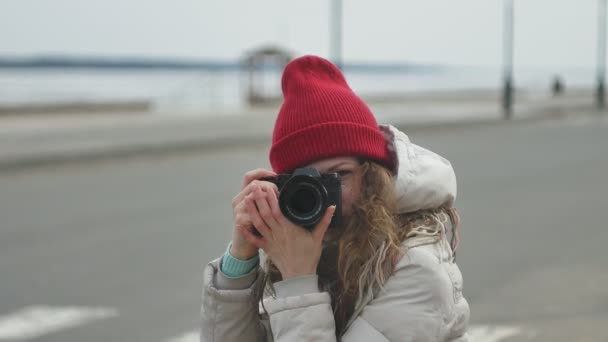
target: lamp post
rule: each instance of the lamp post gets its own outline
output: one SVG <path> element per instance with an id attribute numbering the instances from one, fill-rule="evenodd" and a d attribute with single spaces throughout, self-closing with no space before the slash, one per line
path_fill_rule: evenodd
<path id="1" fill-rule="evenodd" d="M 330 50 L 331 58 L 334 63 L 338 68 L 342 69 L 342 16 L 343 18 L 342 0 L 331 0 L 330 19 Z"/>
<path id="2" fill-rule="evenodd" d="M 607 4 L 606 0 L 598 0 L 598 31 L 597 54 L 597 63 L 596 96 L 596 105 L 598 109 L 603 110 L 605 107 L 605 77 L 606 69 L 605 71 L 606 59 L 606 14 Z"/>
<path id="3" fill-rule="evenodd" d="M 510 119 L 512 116 L 513 108 L 513 57 L 514 35 L 514 0 L 505 0 L 504 4 L 503 47 L 503 85 L 502 106 L 505 119 Z"/>

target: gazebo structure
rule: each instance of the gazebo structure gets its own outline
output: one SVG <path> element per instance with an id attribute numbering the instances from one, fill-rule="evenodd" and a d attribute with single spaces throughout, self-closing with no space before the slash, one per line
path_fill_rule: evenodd
<path id="1" fill-rule="evenodd" d="M 250 105 L 257 105 L 275 103 L 280 101 L 281 97 L 276 94 L 271 94 L 265 93 L 264 80 L 264 73 L 275 68 L 282 70 L 285 66 L 292 58 L 291 54 L 285 50 L 275 46 L 264 46 L 250 51 L 246 56 L 243 63 L 244 69 L 248 72 L 247 100 Z"/>

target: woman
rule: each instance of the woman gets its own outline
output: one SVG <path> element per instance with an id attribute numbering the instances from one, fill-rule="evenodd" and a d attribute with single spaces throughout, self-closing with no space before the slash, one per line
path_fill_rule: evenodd
<path id="1" fill-rule="evenodd" d="M 469 307 L 462 295 L 462 276 L 452 257 L 458 243 L 458 216 L 452 206 L 456 193 L 456 179 L 450 163 L 442 157 L 411 143 L 406 135 L 391 126 L 379 126 L 369 108 L 350 89 L 339 69 L 325 59 L 306 55 L 286 65 L 282 80 L 284 100 L 274 127 L 270 158 L 273 171 L 259 169 L 246 173 L 242 189 L 233 200 L 234 224 L 232 239 L 223 257 L 213 261 L 206 267 L 202 300 L 202 318 L 201 341 L 381 341 L 467 341 Z M 331 206 L 312 230 L 297 226 L 284 216 L 278 203 L 279 192 L 276 184 L 261 179 L 295 171 L 303 167 L 315 168 L 322 173 L 338 173 L 341 184 L 341 223 L 328 229 L 336 207 Z"/>

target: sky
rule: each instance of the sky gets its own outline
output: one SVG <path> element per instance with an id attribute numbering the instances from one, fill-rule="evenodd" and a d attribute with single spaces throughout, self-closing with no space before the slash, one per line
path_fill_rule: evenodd
<path id="1" fill-rule="evenodd" d="M 330 58 L 330 0 L 36 0 L 0 0 L 0 55 L 13 57 L 64 54 L 81 56 L 134 57 L 236 60 L 253 48 L 265 45 L 280 45 L 296 55 L 315 54 Z M 503 12 L 504 0 L 343 0 L 343 59 L 351 62 L 432 63 L 452 65 L 499 66 L 502 62 Z M 515 64 L 520 66 L 543 67 L 547 66 L 594 67 L 596 62 L 598 0 L 515 0 Z"/>

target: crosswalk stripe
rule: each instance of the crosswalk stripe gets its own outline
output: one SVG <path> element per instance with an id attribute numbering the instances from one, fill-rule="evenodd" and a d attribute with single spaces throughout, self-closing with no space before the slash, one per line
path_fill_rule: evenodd
<path id="1" fill-rule="evenodd" d="M 477 326 L 471 326 L 468 331 L 469 337 L 469 342 L 498 342 L 512 336 L 520 335 L 523 332 L 521 328 L 512 326 L 490 326 L 481 325 Z"/>
<path id="2" fill-rule="evenodd" d="M 199 330 L 193 330 L 172 338 L 167 341 L 168 342 L 200 342 L 200 335 Z"/>
<path id="3" fill-rule="evenodd" d="M 5 316 L 0 316 L 0 340 L 23 340 L 35 338 L 54 332 L 73 327 L 86 324 L 94 321 L 118 316 L 118 310 L 111 308 L 87 307 L 60 307 L 38 306 L 31 306 Z"/>

